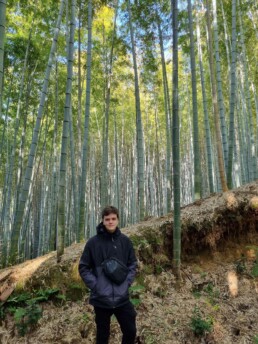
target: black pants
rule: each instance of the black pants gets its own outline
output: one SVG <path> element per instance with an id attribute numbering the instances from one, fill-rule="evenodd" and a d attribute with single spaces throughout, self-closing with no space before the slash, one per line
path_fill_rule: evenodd
<path id="1" fill-rule="evenodd" d="M 96 307 L 94 307 L 95 313 L 95 320 L 97 327 L 96 344 L 108 344 L 109 337 L 110 333 L 110 321 L 113 314 L 115 315 L 119 324 L 123 335 L 122 340 L 122 344 L 133 344 L 135 340 L 136 334 L 136 312 L 132 304 L 129 301 L 126 305 L 112 309 L 108 309 Z"/>

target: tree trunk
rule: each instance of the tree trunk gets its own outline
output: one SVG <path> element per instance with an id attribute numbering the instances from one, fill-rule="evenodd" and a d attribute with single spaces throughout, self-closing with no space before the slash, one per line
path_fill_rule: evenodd
<path id="1" fill-rule="evenodd" d="M 84 134 L 83 146 L 82 161 L 82 167 L 81 182 L 80 193 L 79 228 L 79 234 L 78 236 L 80 241 L 84 239 L 85 223 L 85 195 L 86 187 L 87 167 L 87 163 L 89 143 L 89 129 L 90 107 L 90 103 L 91 81 L 91 62 L 92 40 L 92 0 L 88 0 L 88 33 L 87 56 L 87 75 L 86 96 L 85 111 Z"/>
<path id="2" fill-rule="evenodd" d="M 241 57 L 243 67 L 242 70 L 244 74 L 244 79 L 243 83 L 244 87 L 244 99 L 246 103 L 247 117 L 248 131 L 248 135 L 250 143 L 247 148 L 248 150 L 248 155 L 249 159 L 248 163 L 249 167 L 249 181 L 253 181 L 255 178 L 257 166 L 255 152 L 254 128 L 254 123 L 253 119 L 251 99 L 250 90 L 250 84 L 248 74 L 248 63 L 247 59 L 244 38 L 244 33 L 242 21 L 242 13 L 240 4 L 239 0 L 238 1 L 238 9 L 240 28 L 240 40 L 241 50 L 240 59 Z"/>
<path id="3" fill-rule="evenodd" d="M 210 193 L 213 193 L 214 191 L 213 173 L 212 160 L 211 137 L 208 111 L 207 100 L 205 85 L 205 81 L 203 64 L 202 59 L 202 52 L 200 34 L 200 30 L 198 18 L 197 19 L 197 42 L 198 46 L 199 62 L 199 66 L 201 79 L 202 91 L 203 104 L 204 118 L 204 125 L 205 135 L 206 147 L 207 155 L 208 169 L 209 189 Z"/>
<path id="4" fill-rule="evenodd" d="M 173 156 L 173 175 L 174 197 L 174 218 L 173 241 L 173 260 L 176 274 L 178 279 L 181 279 L 181 274 L 180 270 L 181 264 L 181 230 L 180 207 L 180 192 L 181 194 L 180 185 L 180 142 L 179 119 L 179 112 L 178 89 L 178 0 L 171 1 L 172 14 L 173 26 L 173 85 L 172 83 L 173 91 L 173 98 L 172 109 L 173 121 L 172 136 L 173 142 L 172 146 Z"/>
<path id="5" fill-rule="evenodd" d="M 200 159 L 199 136 L 198 113 L 197 95 L 196 74 L 196 69 L 195 54 L 194 43 L 193 26 L 192 11 L 191 0 L 188 0 L 188 18 L 189 22 L 190 44 L 191 77 L 192 83 L 192 100 L 193 122 L 193 137 L 194 159 L 194 199 L 198 199 L 201 198 L 201 174 Z"/>
<path id="6" fill-rule="evenodd" d="M 77 142 L 77 153 L 76 157 L 77 163 L 77 175 L 81 175 L 81 160 L 82 140 L 82 135 L 81 131 L 82 125 L 82 74 L 81 70 L 82 65 L 81 58 L 81 26 L 82 22 L 81 18 L 82 12 L 82 5 L 81 0 L 79 0 L 78 3 L 78 102 L 77 123 L 77 133 L 78 137 Z M 78 233 L 78 227 L 77 229 L 77 235 Z"/>
<path id="7" fill-rule="evenodd" d="M 166 124 L 166 186 L 166 213 L 171 211 L 171 191 L 172 193 L 171 186 L 172 177 L 171 156 L 171 142 L 172 144 L 171 135 L 171 129 L 170 116 L 171 118 L 170 111 L 171 111 L 169 95 L 167 81 L 167 76 L 165 60 L 164 51 L 163 40 L 160 22 L 160 19 L 157 12 L 157 20 L 159 39 L 161 54 L 162 73 L 163 77 L 164 100 L 165 104 Z"/>
<path id="8" fill-rule="evenodd" d="M 229 147 L 228 151 L 229 151 L 228 159 L 227 182 L 230 190 L 233 186 L 232 172 L 233 166 L 233 152 L 235 136 L 234 134 L 235 128 L 234 124 L 235 120 L 234 118 L 235 102 L 236 77 L 236 0 L 232 0 L 232 33 L 231 56 L 231 84 L 230 91 L 231 89 L 230 96 L 230 117 L 229 140 Z"/>
<path id="9" fill-rule="evenodd" d="M 4 71 L 4 51 L 5 35 L 6 15 L 6 0 L 1 0 L 0 3 L 0 119 L 2 116 L 2 109 L 3 93 L 3 89 Z"/>
<path id="10" fill-rule="evenodd" d="M 223 156 L 223 152 L 221 138 L 220 128 L 219 121 L 219 117 L 218 102 L 217 97 L 216 82 L 214 68 L 213 48 L 212 39 L 211 26 L 210 17 L 209 0 L 206 1 L 207 5 L 206 16 L 207 20 L 208 38 L 208 42 L 209 58 L 211 78 L 212 94 L 212 99 L 214 116 L 215 126 L 216 141 L 218 161 L 220 180 L 223 191 L 228 191 L 225 175 L 225 170 Z"/>
<path id="11" fill-rule="evenodd" d="M 217 0 L 212 0 L 213 6 L 213 22 L 214 32 L 215 54 L 215 59 L 217 82 L 217 96 L 219 108 L 220 119 L 220 123 L 222 139 L 222 147 L 223 147 L 225 170 L 227 170 L 228 158 L 228 150 L 227 131 L 227 127 L 225 119 L 225 108 L 224 104 L 222 88 L 221 69 L 220 59 L 219 46 L 218 28 L 217 19 L 217 9 L 216 4 Z M 213 50 L 213 45 L 209 48 Z"/>
<path id="12" fill-rule="evenodd" d="M 66 215 L 65 203 L 66 199 L 66 190 L 67 150 L 69 131 L 69 121 L 71 121 L 70 110 L 71 112 L 71 101 L 72 87 L 73 71 L 74 45 L 75 23 L 75 13 L 76 1 L 72 0 L 71 11 L 70 34 L 68 52 L 67 74 L 66 95 L 64 113 L 63 127 L 62 134 L 62 142 L 60 162 L 60 177 L 59 181 L 58 204 L 58 220 L 57 243 L 57 262 L 61 261 L 61 256 L 63 255 L 65 243 L 66 221 L 65 219 Z"/>
<path id="13" fill-rule="evenodd" d="M 134 31 L 132 23 L 132 17 L 131 13 L 130 0 L 127 0 L 127 8 L 129 16 L 129 23 L 131 40 L 133 60 L 134 71 L 135 91 L 136 118 L 137 143 L 137 165 L 138 187 L 138 204 L 139 216 L 140 220 L 143 220 L 145 214 L 144 205 L 144 148 L 143 137 L 142 120 L 140 99 L 139 84 L 137 65 L 135 46 L 134 37 Z"/>
<path id="14" fill-rule="evenodd" d="M 107 67 L 108 71 L 107 72 L 106 84 L 105 88 L 106 92 L 105 103 L 105 110 L 104 125 L 103 132 L 104 136 L 103 143 L 102 159 L 101 176 L 101 185 L 100 189 L 101 193 L 101 209 L 108 205 L 108 174 L 109 176 L 108 169 L 109 139 L 108 137 L 109 133 L 109 120 L 111 89 L 111 82 L 113 62 L 113 54 L 114 46 L 116 31 L 116 22 L 117 18 L 118 6 L 117 7 L 118 2 L 116 2 L 115 12 L 114 23 L 112 38 L 112 43 L 111 48 L 109 65 Z"/>

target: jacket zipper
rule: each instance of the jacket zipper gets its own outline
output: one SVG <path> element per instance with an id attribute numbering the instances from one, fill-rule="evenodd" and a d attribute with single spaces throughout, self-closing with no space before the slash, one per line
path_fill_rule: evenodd
<path id="1" fill-rule="evenodd" d="M 112 286 L 113 300 L 113 308 L 115 308 L 115 304 L 114 295 L 114 285 L 112 282 Z M 111 240 L 112 238 L 112 244 L 114 242 L 114 238 L 112 234 Z"/>
<path id="2" fill-rule="evenodd" d="M 114 244 L 113 243 L 113 246 L 116 250 L 117 248 L 118 247 Z M 115 241 L 113 235 L 112 238 L 112 242 L 114 243 Z"/>
<path id="3" fill-rule="evenodd" d="M 113 308 L 115 308 L 114 295 L 114 284 L 112 283 L 113 299 Z"/>

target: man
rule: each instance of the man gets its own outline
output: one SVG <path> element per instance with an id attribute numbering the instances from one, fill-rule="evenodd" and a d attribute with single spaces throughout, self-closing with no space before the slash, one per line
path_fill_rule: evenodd
<path id="1" fill-rule="evenodd" d="M 137 266 L 137 262 L 132 243 L 128 237 L 122 233 L 118 227 L 119 217 L 118 209 L 112 206 L 108 206 L 102 210 L 102 221 L 97 227 L 97 234 L 88 240 L 84 249 L 79 265 L 79 272 L 84 282 L 91 291 L 90 298 L 90 304 L 94 306 L 96 327 L 97 326 L 96 344 L 107 344 L 109 339 L 110 331 L 110 320 L 113 313 L 116 317 L 123 333 L 122 344 L 133 344 L 136 336 L 136 313 L 133 306 L 129 300 L 129 294 L 128 289 L 134 279 Z M 124 264 L 128 268 L 128 272 L 124 281 L 119 285 L 106 276 L 103 267 L 103 262 L 112 257 L 114 257 Z"/>

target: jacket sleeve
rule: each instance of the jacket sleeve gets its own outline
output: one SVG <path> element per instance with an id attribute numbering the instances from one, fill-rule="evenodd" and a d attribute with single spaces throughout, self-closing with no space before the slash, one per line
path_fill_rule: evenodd
<path id="1" fill-rule="evenodd" d="M 127 277 L 127 280 L 129 284 L 129 286 L 133 283 L 135 276 L 138 263 L 137 264 L 137 259 L 135 255 L 135 252 L 131 241 L 129 238 L 129 248 L 128 261 L 127 266 L 129 270 Z"/>
<path id="2" fill-rule="evenodd" d="M 79 263 L 79 273 L 82 279 L 88 288 L 92 290 L 95 286 L 97 281 L 95 274 L 93 273 L 94 263 L 92 258 L 92 254 L 90 248 L 89 241 L 85 246 L 84 250 Z"/>

